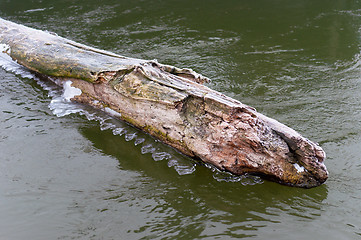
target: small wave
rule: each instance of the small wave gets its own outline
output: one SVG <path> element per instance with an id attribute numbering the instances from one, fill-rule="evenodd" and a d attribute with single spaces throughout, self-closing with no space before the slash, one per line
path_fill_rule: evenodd
<path id="1" fill-rule="evenodd" d="M 272 54 L 287 53 L 300 52 L 305 50 L 303 49 L 288 49 L 290 50 L 282 49 L 276 49 L 278 50 L 262 51 L 246 52 L 245 51 L 244 55 L 248 55 L 255 54 L 253 55 L 260 54 Z"/>
<path id="2" fill-rule="evenodd" d="M 361 9 L 356 9 L 358 10 L 344 10 L 338 11 L 338 13 L 352 16 L 356 17 L 360 17 L 361 15 Z"/>
<path id="3" fill-rule="evenodd" d="M 181 159 L 174 158 L 169 161 L 168 162 L 168 167 L 173 167 L 179 175 L 185 175 L 192 174 L 196 170 L 195 166 L 197 165 L 191 161 L 185 161 Z"/>
<path id="4" fill-rule="evenodd" d="M 54 8 L 52 7 L 48 8 L 41 8 L 33 9 L 25 10 L 24 13 L 26 13 L 39 12 L 49 10 Z"/>
<path id="5" fill-rule="evenodd" d="M 213 173 L 213 177 L 216 181 L 221 182 L 227 182 L 238 183 L 238 182 L 245 186 L 248 185 L 254 185 L 263 183 L 263 181 L 260 177 L 246 174 L 238 176 L 233 174 L 229 172 L 221 171 L 213 166 L 211 165 L 207 166 L 212 169 Z"/>
<path id="6" fill-rule="evenodd" d="M 356 70 L 359 71 L 361 64 L 361 53 L 359 53 L 355 55 L 352 61 L 353 62 L 348 62 L 340 64 L 342 68 L 345 68 L 341 71 L 342 75 L 344 73 L 351 72 Z"/>

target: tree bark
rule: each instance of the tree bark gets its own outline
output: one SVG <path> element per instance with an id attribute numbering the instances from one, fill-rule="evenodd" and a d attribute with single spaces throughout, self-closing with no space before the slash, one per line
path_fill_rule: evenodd
<path id="1" fill-rule="evenodd" d="M 50 78 L 61 84 L 71 81 L 71 86 L 82 90 L 70 100 L 90 105 L 99 109 L 111 109 L 115 116 L 127 122 L 191 157 L 198 158 L 221 169 L 238 175 L 247 173 L 260 175 L 283 184 L 308 188 L 320 185 L 327 179 L 328 173 L 324 163 L 325 154 L 321 147 L 305 138 L 292 129 L 259 113 L 253 108 L 202 85 L 209 80 L 189 69 L 182 69 L 152 61 L 124 57 L 113 53 L 89 47 L 44 31 L 37 30 L 13 23 L 0 18 L 0 49 L 20 64 L 37 73 Z"/>

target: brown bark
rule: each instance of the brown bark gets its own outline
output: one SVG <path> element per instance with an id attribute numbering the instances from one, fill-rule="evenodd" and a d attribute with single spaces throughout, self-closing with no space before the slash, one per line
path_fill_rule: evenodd
<path id="1" fill-rule="evenodd" d="M 323 162 L 325 154 L 321 147 L 305 138 L 292 129 L 259 113 L 253 108 L 202 85 L 208 79 L 188 69 L 181 69 L 151 61 L 123 57 L 109 52 L 88 47 L 61 37 L 13 23 L 0 18 L 0 44 L 7 47 L 6 53 L 19 63 L 33 71 L 61 82 L 72 80 L 72 86 L 81 90 L 81 94 L 71 99 L 101 109 L 109 108 L 120 114 L 119 118 L 150 134 L 187 155 L 214 165 L 220 169 L 237 174 L 249 173 L 264 176 L 283 184 L 308 188 L 320 185 L 328 178 L 328 172 Z"/>

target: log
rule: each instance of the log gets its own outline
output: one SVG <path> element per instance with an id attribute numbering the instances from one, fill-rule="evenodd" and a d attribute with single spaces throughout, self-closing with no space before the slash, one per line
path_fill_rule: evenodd
<path id="1" fill-rule="evenodd" d="M 40 75 L 76 90 L 69 98 L 73 101 L 89 105 L 112 113 L 116 117 L 125 121 L 178 150 L 184 154 L 211 164 L 224 171 L 239 175 L 244 174 L 255 174 L 286 185 L 309 188 L 322 184 L 329 176 L 324 164 L 325 154 L 321 147 L 302 136 L 294 130 L 258 112 L 253 108 L 211 89 L 203 84 L 209 80 L 189 69 L 183 69 L 151 61 L 125 57 L 114 53 L 90 47 L 61 37 L 51 33 L 30 28 L 0 18 L 0 51 L 10 56 L 13 60 Z"/>

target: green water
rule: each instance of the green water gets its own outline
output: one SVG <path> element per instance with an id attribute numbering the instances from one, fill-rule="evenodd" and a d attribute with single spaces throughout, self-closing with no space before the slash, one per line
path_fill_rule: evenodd
<path id="1" fill-rule="evenodd" d="M 48 88 L 55 88 L 51 84 L 46 87 L 29 76 L 0 68 L 0 213 L 0 239 L 286 239 L 361 239 L 361 233 L 361 54 L 361 5 L 360 1 L 333 0 L 323 1 L 255 0 L 191 1 L 157 0 L 151 1 L 37 0 L 0 0 L 0 17 L 36 28 L 50 31 L 79 42 L 127 56 L 148 59 L 156 59 L 162 63 L 191 68 L 213 80 L 208 86 L 251 106 L 293 128 L 312 141 L 319 142 L 327 154 L 326 164 L 331 176 L 324 185 L 309 190 L 287 187 L 253 178 L 237 178 L 220 174 L 178 153 L 126 124 L 109 119 L 102 113 L 89 110 L 95 120 L 80 114 L 72 114 L 61 117 L 54 115 L 49 105 L 59 91 L 50 96 Z M 123 131 L 113 135 L 114 128 Z M 159 156 L 166 156 L 161 162 Z"/>

